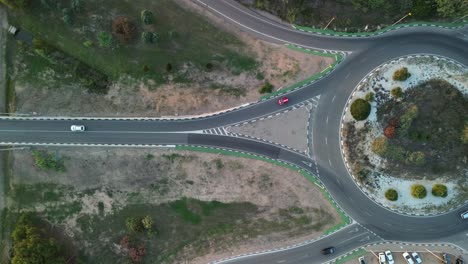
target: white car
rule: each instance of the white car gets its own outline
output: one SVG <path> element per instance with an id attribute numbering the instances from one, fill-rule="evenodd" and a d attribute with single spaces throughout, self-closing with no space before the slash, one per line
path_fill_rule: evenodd
<path id="1" fill-rule="evenodd" d="M 463 213 L 461 215 L 462 220 L 463 219 L 468 219 L 468 211 L 467 211 Z"/>
<path id="2" fill-rule="evenodd" d="M 385 254 L 381 252 L 378 256 L 379 256 L 379 264 L 384 264 L 386 263 L 386 259 Z"/>
<path id="3" fill-rule="evenodd" d="M 385 251 L 385 254 L 387 258 L 388 262 L 388 264 L 393 264 L 395 263 L 392 255 L 391 251 Z"/>
<path id="4" fill-rule="evenodd" d="M 366 264 L 364 257 L 365 256 L 361 256 L 360 258 L 359 256 L 358 262 L 359 260 L 359 264 Z"/>
<path id="5" fill-rule="evenodd" d="M 72 130 L 70 131 L 77 132 L 81 132 L 85 131 L 85 126 L 83 125 L 72 125 L 70 129 Z"/>
<path id="6" fill-rule="evenodd" d="M 416 262 L 416 263 L 421 264 L 422 262 L 422 261 L 418 253 L 416 252 L 414 252 L 411 254 L 414 259 Z"/>
<path id="7" fill-rule="evenodd" d="M 408 264 L 414 264 L 414 262 L 409 253 L 407 252 L 405 252 L 402 254 Z"/>

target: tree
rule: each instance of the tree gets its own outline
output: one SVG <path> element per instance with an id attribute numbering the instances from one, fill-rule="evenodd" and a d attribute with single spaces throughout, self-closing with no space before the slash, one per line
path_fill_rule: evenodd
<path id="1" fill-rule="evenodd" d="M 112 45 L 113 41 L 112 35 L 106 32 L 100 32 L 97 36 L 98 42 L 100 47 L 108 48 L 109 47 Z"/>
<path id="2" fill-rule="evenodd" d="M 386 200 L 387 199 L 391 201 L 396 201 L 398 198 L 398 194 L 396 190 L 392 189 L 388 189 L 385 193 Z"/>
<path id="3" fill-rule="evenodd" d="M 371 105 L 366 100 L 362 99 L 356 99 L 351 105 L 350 111 L 353 118 L 359 121 L 365 120 L 369 116 L 371 109 Z"/>
<path id="4" fill-rule="evenodd" d="M 434 184 L 432 188 L 432 194 L 437 197 L 447 197 L 447 187 L 445 185 L 441 184 Z"/>
<path id="5" fill-rule="evenodd" d="M 153 43 L 153 34 L 150 32 L 145 32 L 147 31 L 143 32 L 142 31 L 141 38 L 143 42 L 148 44 Z"/>
<path id="6" fill-rule="evenodd" d="M 153 218 L 151 216 L 147 215 L 148 216 L 145 216 L 142 220 L 143 227 L 148 230 L 151 230 L 153 228 L 154 222 Z"/>
<path id="7" fill-rule="evenodd" d="M 394 138 L 396 134 L 396 127 L 392 125 L 388 125 L 384 130 L 384 135 L 388 138 Z"/>
<path id="8" fill-rule="evenodd" d="M 393 76 L 393 80 L 398 81 L 404 81 L 408 79 L 411 75 L 408 71 L 408 68 L 406 67 L 402 67 L 394 72 Z"/>
<path id="9" fill-rule="evenodd" d="M 265 82 L 261 87 L 259 91 L 259 93 L 263 94 L 264 93 L 270 93 L 272 92 L 274 87 L 271 83 L 267 82 Z"/>
<path id="10" fill-rule="evenodd" d="M 425 198 L 427 194 L 426 189 L 423 185 L 417 184 L 415 184 L 411 186 L 411 192 L 412 196 L 416 198 L 421 199 Z"/>
<path id="11" fill-rule="evenodd" d="M 434 17 L 436 15 L 437 11 L 437 6 L 434 0 L 413 0 L 413 7 L 411 11 L 412 15 L 417 18 L 422 19 L 430 19 Z"/>
<path id="12" fill-rule="evenodd" d="M 172 64 L 171 63 L 167 63 L 166 66 L 166 70 L 167 72 L 171 72 L 173 68 Z"/>
<path id="13" fill-rule="evenodd" d="M 468 13 L 468 2 L 465 0 L 436 0 L 438 14 L 443 17 L 455 17 L 462 16 Z"/>
<path id="14" fill-rule="evenodd" d="M 13 257 L 11 261 L 12 264 L 40 264 L 44 263 L 59 264 L 63 264 L 67 263 L 62 254 L 61 248 L 55 239 L 46 236 L 45 232 L 34 225 L 31 216 L 27 214 L 21 214 L 16 223 L 15 228 L 12 233 L 13 245 Z"/>
<path id="15" fill-rule="evenodd" d="M 142 22 L 146 25 L 153 24 L 154 22 L 154 16 L 152 12 L 148 10 L 143 10 L 141 13 L 141 18 Z"/>
<path id="16" fill-rule="evenodd" d="M 140 246 L 132 247 L 129 250 L 129 255 L 132 262 L 136 263 L 140 263 L 143 259 L 146 254 L 146 250 L 144 246 L 142 245 L 138 245 Z"/>
<path id="17" fill-rule="evenodd" d="M 123 43 L 127 43 L 130 42 L 135 39 L 136 33 L 136 27 L 132 21 L 127 17 L 123 16 L 119 16 L 113 21 L 112 26 L 112 33 L 116 39 Z"/>

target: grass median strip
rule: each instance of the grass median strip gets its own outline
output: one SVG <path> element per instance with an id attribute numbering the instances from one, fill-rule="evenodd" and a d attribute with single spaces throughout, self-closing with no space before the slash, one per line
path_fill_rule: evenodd
<path id="1" fill-rule="evenodd" d="M 311 76 L 299 82 L 269 94 L 261 97 L 262 100 L 271 98 L 284 93 L 288 92 L 295 89 L 309 84 L 325 76 L 326 75 L 343 60 L 344 56 L 338 53 L 336 54 L 326 53 L 318 51 L 303 48 L 289 44 L 284 45 L 293 50 L 301 52 L 312 55 L 328 57 L 335 58 L 335 62 L 322 71 Z"/>
<path id="2" fill-rule="evenodd" d="M 332 30 L 307 27 L 305 26 L 293 25 L 294 28 L 302 31 L 321 34 L 337 36 L 354 37 L 358 36 L 359 37 L 366 37 L 381 34 L 393 30 L 406 27 L 419 26 L 431 26 L 449 28 L 457 28 L 462 27 L 468 23 L 468 21 L 464 20 L 459 22 L 454 23 L 444 22 L 414 22 L 402 24 L 388 26 L 379 30 L 372 32 L 353 32 L 355 33 L 347 32 L 339 32 Z"/>

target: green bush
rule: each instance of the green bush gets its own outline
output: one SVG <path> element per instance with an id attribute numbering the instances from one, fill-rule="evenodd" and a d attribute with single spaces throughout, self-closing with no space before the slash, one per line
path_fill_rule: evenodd
<path id="1" fill-rule="evenodd" d="M 146 25 L 153 24 L 154 22 L 154 16 L 152 12 L 148 10 L 143 10 L 141 13 L 141 18 L 142 22 Z"/>
<path id="2" fill-rule="evenodd" d="M 147 44 L 149 44 L 153 43 L 153 34 L 152 32 L 148 32 L 144 31 L 146 32 L 142 32 L 141 37 L 142 41 Z"/>
<path id="3" fill-rule="evenodd" d="M 260 87 L 259 92 L 260 93 L 262 94 L 266 93 L 270 93 L 272 92 L 274 87 L 271 83 L 267 82 L 265 83 Z"/>
<path id="4" fill-rule="evenodd" d="M 56 171 L 61 172 L 65 171 L 65 168 L 63 159 L 57 158 L 56 158 L 54 154 L 50 154 L 45 151 L 34 150 L 32 153 L 35 161 L 35 164 L 40 168 L 46 170 L 51 170 L 51 169 Z"/>
<path id="5" fill-rule="evenodd" d="M 408 79 L 411 75 L 406 67 L 402 67 L 394 72 L 393 76 L 393 80 L 398 81 L 404 81 Z"/>
<path id="6" fill-rule="evenodd" d="M 425 155 L 423 152 L 417 151 L 409 154 L 407 158 L 407 163 L 417 165 L 421 165 L 425 164 Z"/>
<path id="7" fill-rule="evenodd" d="M 416 198 L 421 199 L 425 198 L 427 194 L 426 188 L 423 185 L 415 184 L 411 186 L 411 195 Z"/>
<path id="8" fill-rule="evenodd" d="M 388 146 L 388 142 L 386 137 L 382 136 L 377 138 L 372 142 L 371 148 L 373 152 L 381 156 L 387 151 Z"/>
<path id="9" fill-rule="evenodd" d="M 396 87 L 392 89 L 390 93 L 391 93 L 391 95 L 395 98 L 401 98 L 403 93 L 401 87 Z"/>
<path id="10" fill-rule="evenodd" d="M 113 42 L 113 39 L 111 34 L 106 32 L 101 32 L 97 35 L 97 39 L 100 47 L 104 47 L 106 48 L 111 46 Z"/>
<path id="11" fill-rule="evenodd" d="M 362 99 L 356 99 L 351 105 L 351 114 L 353 117 L 355 119 L 359 121 L 367 119 L 368 115 L 369 116 L 371 109 L 371 105 L 366 100 Z"/>
<path id="12" fill-rule="evenodd" d="M 388 189 L 385 193 L 385 198 L 390 201 L 396 201 L 398 198 L 398 194 L 396 190 L 394 189 Z"/>
<path id="13" fill-rule="evenodd" d="M 434 184 L 432 188 L 432 195 L 436 196 L 437 197 L 447 197 L 447 187 L 445 185 L 441 184 Z"/>
<path id="14" fill-rule="evenodd" d="M 407 109 L 406 110 L 404 114 L 400 117 L 398 130 L 397 131 L 398 136 L 402 137 L 406 137 L 408 133 L 409 128 L 410 128 L 413 121 L 418 115 L 419 114 L 419 110 L 417 106 L 416 105 L 412 105 Z"/>
<path id="15" fill-rule="evenodd" d="M 84 46 L 89 48 L 90 47 L 93 45 L 93 42 L 89 40 L 88 40 L 84 42 L 83 43 Z"/>
<path id="16" fill-rule="evenodd" d="M 126 220 L 126 226 L 129 231 L 139 232 L 143 231 L 145 227 L 143 223 L 143 219 L 140 217 L 128 217 Z"/>
<path id="17" fill-rule="evenodd" d="M 366 94 L 365 99 L 365 100 L 369 102 L 373 102 L 374 100 L 374 93 L 372 92 L 370 92 Z"/>

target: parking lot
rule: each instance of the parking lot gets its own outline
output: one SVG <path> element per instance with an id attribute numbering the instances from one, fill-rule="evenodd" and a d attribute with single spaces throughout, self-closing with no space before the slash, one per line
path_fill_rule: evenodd
<path id="1" fill-rule="evenodd" d="M 363 254 L 366 264 L 375 264 L 379 263 L 378 254 L 387 250 L 391 250 L 395 263 L 396 264 L 405 264 L 407 263 L 402 254 L 407 251 L 410 255 L 413 252 L 417 252 L 421 259 L 423 264 L 439 264 L 443 263 L 443 254 L 446 253 L 450 255 L 452 264 L 455 264 L 455 260 L 460 256 L 464 261 L 465 264 L 468 256 L 464 254 L 458 249 L 446 246 L 418 246 L 398 244 L 384 244 L 380 245 L 370 246 L 365 248 L 367 252 L 364 256 Z M 354 264 L 359 263 L 358 259 L 359 257 L 354 258 L 354 259 L 344 262 L 346 264 Z"/>

